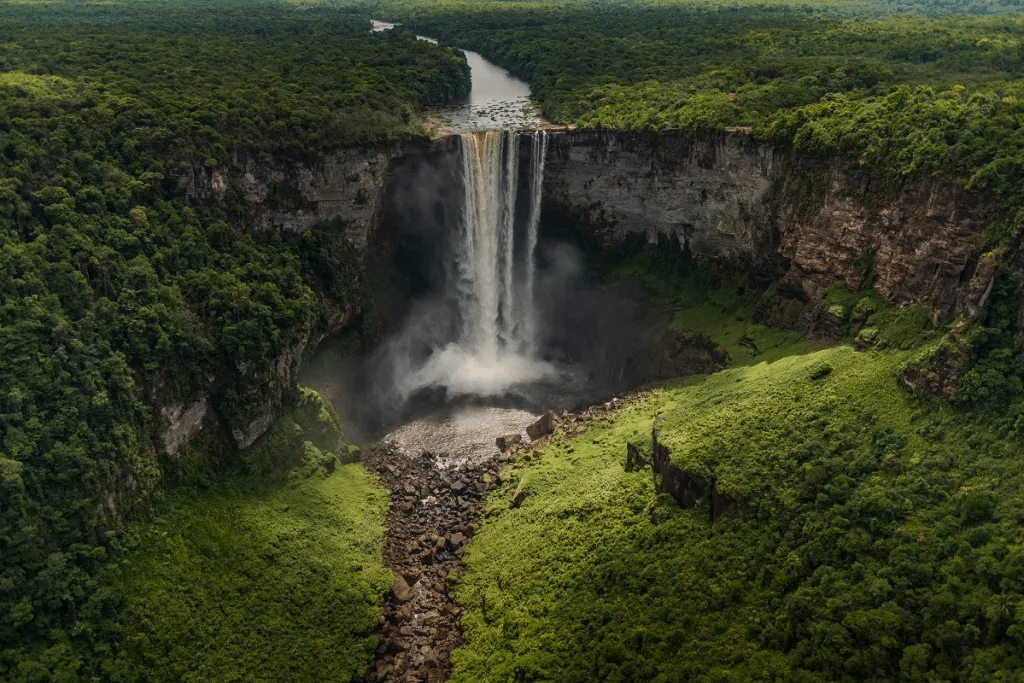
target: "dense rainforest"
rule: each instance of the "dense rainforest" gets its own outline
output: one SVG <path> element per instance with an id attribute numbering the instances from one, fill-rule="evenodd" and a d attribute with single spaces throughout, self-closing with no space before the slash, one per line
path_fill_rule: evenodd
<path id="1" fill-rule="evenodd" d="M 479 52 L 528 80 L 552 122 L 583 126 L 635 129 L 751 127 L 753 134 L 822 158 L 844 155 L 894 182 L 934 174 L 944 175 L 995 195 L 1004 208 L 1002 228 L 1017 236 L 1022 206 L 1024 130 L 1024 21 L 1018 3 L 895 3 L 850 1 L 821 3 L 747 2 L 559 3 L 555 2 L 400 1 L 367 5 L 370 11 L 405 22 L 415 30 Z"/>
<path id="2" fill-rule="evenodd" d="M 188 197 L 177 180 L 185 169 L 226 165 L 237 154 L 265 155 L 284 163 L 312 159 L 344 146 L 423 138 L 415 112 L 469 89 L 466 62 L 451 50 L 418 41 L 405 31 L 371 35 L 369 21 L 329 7 L 231 1 L 132 3 L 4 2 L 0 16 L 0 482 L 0 679 L 11 681 L 103 679 L 110 677 L 125 597 L 114 577 L 111 550 L 123 542 L 121 523 L 186 466 L 161 462 L 158 406 L 194 399 L 213 388 L 214 410 L 226 428 L 244 422 L 262 397 L 245 383 L 245 374 L 272 367 L 282 350 L 326 328 L 330 307 L 359 306 L 359 268 L 336 223 L 301 234 L 247 231 L 245 201 L 205 202 Z M 273 459 L 250 454 L 238 467 L 249 473 L 268 470 Z M 230 444 L 212 443 L 205 457 L 232 463 Z"/>
<path id="3" fill-rule="evenodd" d="M 735 366 L 717 376 L 667 385 L 519 466 L 528 481 L 526 504 L 510 511 L 502 489 L 452 588 L 466 606 L 466 646 L 456 657 L 455 679 L 511 681 L 576 680 L 1018 680 L 1024 668 L 1020 449 L 1023 437 L 1020 279 L 1012 264 L 1024 222 L 1024 22 L 1019 1 L 681 2 L 243 2 L 239 0 L 70 3 L 24 0 L 0 3 L 0 679 L 9 681 L 144 680 L 346 680 L 360 674 L 375 644 L 367 637 L 389 578 L 376 567 L 385 501 L 339 435 L 337 418 L 315 394 L 295 390 L 265 438 L 240 454 L 224 435 L 206 434 L 179 459 L 164 457 L 158 437 L 159 406 L 211 393 L 212 409 L 225 432 L 248 421 L 263 399 L 247 380 L 305 337 L 323 333 L 334 310 L 360 305 L 362 266 L 338 222 L 301 233 L 247 230 L 253 209 L 233 187 L 222 202 L 189 197 L 180 180 L 191 169 L 227 166 L 240 155 L 308 164 L 337 149 L 424 139 L 418 113 L 467 91 L 467 72 L 456 51 L 415 40 L 409 29 L 371 35 L 367 16 L 404 22 L 410 29 L 483 54 L 527 79 L 552 122 L 610 128 L 745 129 L 806 158 L 841 158 L 890 184 L 937 174 L 988 194 L 996 211 L 985 247 L 1005 262 L 987 306 L 971 325 L 929 327 L 926 312 L 890 308 L 871 292 L 868 262 L 863 291 L 831 290 L 821 309 L 839 320 L 847 345 L 825 350 L 758 324 L 774 297 L 659 246 L 612 254 L 607 278 L 629 278 L 675 311 L 674 325 L 727 346 Z M 743 508 L 712 524 L 705 509 L 681 511 L 657 496 L 650 475 L 622 471 L 625 442 L 647 449 L 654 416 L 679 465 L 717 481 Z M 951 358 L 959 363 L 951 399 L 914 395 L 902 388 L 907 368 L 936 373 Z M 295 188 L 280 185 L 269 201 L 295 203 Z"/>

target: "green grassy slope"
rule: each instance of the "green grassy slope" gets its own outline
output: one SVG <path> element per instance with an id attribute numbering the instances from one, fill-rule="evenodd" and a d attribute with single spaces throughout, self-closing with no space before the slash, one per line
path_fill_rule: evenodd
<path id="1" fill-rule="evenodd" d="M 1024 539 L 1021 529 L 1024 482 L 1019 465 L 1020 438 L 948 411 L 922 405 L 899 385 L 898 373 L 915 351 L 858 352 L 845 346 L 810 352 L 802 350 L 769 363 L 736 367 L 702 379 L 663 386 L 594 424 L 583 435 L 546 446 L 539 460 L 519 466 L 509 485 L 492 496 L 486 520 L 469 549 L 466 574 L 454 582 L 458 597 L 467 606 L 465 646 L 455 653 L 455 681 L 714 681 L 1015 680 L 1024 664 L 1020 654 L 1024 628 L 1018 608 L 1024 589 Z M 624 473 L 625 443 L 648 444 L 655 415 L 662 417 L 661 436 L 678 467 L 711 478 L 740 504 L 711 525 L 707 505 L 687 512 L 655 495 L 651 472 Z M 507 507 L 520 470 L 526 474 L 528 495 L 519 510 Z"/>
<path id="2" fill-rule="evenodd" d="M 367 636 L 377 624 L 382 596 L 390 587 L 390 574 L 380 566 L 380 557 L 387 496 L 365 469 L 356 464 L 340 466 L 330 477 L 316 477 L 260 493 L 174 494 L 160 506 L 161 515 L 140 530 L 139 551 L 126 558 L 119 574 L 127 596 L 121 652 L 109 677 L 115 681 L 344 681 L 362 674 L 377 642 Z"/>

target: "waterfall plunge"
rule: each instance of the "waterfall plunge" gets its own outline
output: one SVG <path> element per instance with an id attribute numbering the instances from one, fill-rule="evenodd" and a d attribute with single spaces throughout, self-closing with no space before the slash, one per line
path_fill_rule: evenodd
<path id="1" fill-rule="evenodd" d="M 536 247 L 547 136 L 543 131 L 531 133 L 488 131 L 460 135 L 461 176 L 464 190 L 461 212 L 446 266 L 449 294 L 459 314 L 458 339 L 433 352 L 423 366 L 406 377 L 402 393 L 407 397 L 423 387 L 445 386 L 450 395 L 467 394 L 483 396 L 501 395 L 516 385 L 537 381 L 555 374 L 555 368 L 537 358 L 537 329 L 534 301 L 534 251 Z M 529 197 L 518 205 L 526 206 L 528 215 L 516 220 L 520 138 L 531 137 L 531 161 L 528 178 Z"/>

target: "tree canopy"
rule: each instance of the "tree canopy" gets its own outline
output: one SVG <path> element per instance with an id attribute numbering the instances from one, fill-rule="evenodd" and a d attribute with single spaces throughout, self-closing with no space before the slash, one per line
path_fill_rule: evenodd
<path id="1" fill-rule="evenodd" d="M 183 168 L 229 166 L 237 154 L 272 158 L 283 164 L 317 158 L 339 147 L 423 138 L 424 131 L 409 113 L 468 89 L 465 61 L 451 49 L 418 41 L 407 31 L 371 34 L 369 22 L 330 5 L 183 1 L 177 2 L 5 2 L 0 22 L 0 534 L 0 678 L 11 682 L 99 678 L 117 640 L 119 596 L 107 566 L 122 518 L 145 506 L 161 479 L 159 407 L 190 402 L 212 390 L 212 408 L 226 427 L 246 422 L 265 399 L 243 381 L 245 373 L 270 368 L 282 350 L 328 325 L 328 303 L 358 307 L 359 265 L 338 224 L 305 233 L 254 232 L 246 226 L 250 208 L 232 192 L 224 203 L 190 198 L 177 184 Z"/>

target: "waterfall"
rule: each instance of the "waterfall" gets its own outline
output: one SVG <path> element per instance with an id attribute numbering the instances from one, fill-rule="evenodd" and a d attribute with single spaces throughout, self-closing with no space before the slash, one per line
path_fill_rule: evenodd
<path id="1" fill-rule="evenodd" d="M 410 376 L 406 394 L 425 386 L 444 386 L 454 393 L 497 395 L 517 384 L 540 379 L 552 373 L 552 367 L 538 359 L 536 308 L 534 299 L 536 271 L 534 265 L 547 139 L 545 132 L 481 131 L 459 135 L 462 200 L 456 228 L 450 238 L 448 272 L 448 295 L 458 313 L 458 337 L 442 349 L 436 349 L 423 367 Z M 525 187 L 530 195 L 518 203 L 520 142 L 530 137 L 530 161 Z M 525 215 L 517 216 L 516 207 L 525 208 Z"/>
<path id="2" fill-rule="evenodd" d="M 542 130 L 532 134 L 531 149 L 531 166 L 529 178 L 529 213 L 527 221 L 525 273 L 523 281 L 523 292 L 517 317 L 521 330 L 522 345 L 519 350 L 522 354 L 533 356 L 536 352 L 536 309 L 534 303 L 534 287 L 535 273 L 534 254 L 536 247 L 541 205 L 544 164 L 547 148 L 547 134 Z"/>
<path id="3" fill-rule="evenodd" d="M 544 132 L 526 133 L 488 131 L 462 134 L 460 138 L 464 198 L 458 235 L 453 246 L 453 257 L 459 272 L 455 295 L 463 324 L 459 344 L 473 351 L 481 360 L 496 361 L 500 351 L 532 358 L 536 353 L 536 329 L 534 293 L 534 253 L 536 248 L 547 137 Z M 517 231 L 516 214 L 520 139 L 526 135 L 531 138 L 531 154 L 528 181 L 527 213 L 521 229 Z M 517 233 L 525 244 L 517 245 Z"/>

